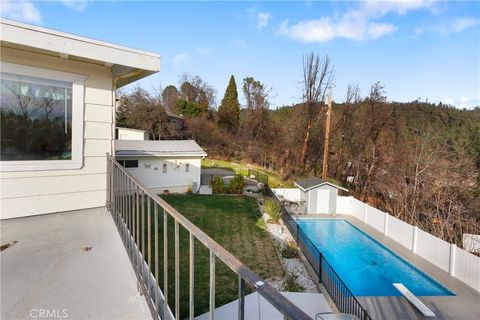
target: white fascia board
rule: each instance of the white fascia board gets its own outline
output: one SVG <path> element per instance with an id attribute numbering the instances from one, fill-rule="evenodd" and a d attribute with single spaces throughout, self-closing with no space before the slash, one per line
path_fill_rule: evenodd
<path id="1" fill-rule="evenodd" d="M 0 38 L 3 41 L 29 47 L 41 49 L 98 61 L 114 65 L 119 65 L 149 71 L 152 73 L 160 71 L 160 56 L 157 54 L 121 46 L 88 38 L 62 32 L 45 28 L 39 27 L 4 19 L 0 19 L 1 28 L 2 30 Z"/>
<path id="2" fill-rule="evenodd" d="M 294 181 L 294 185 L 301 189 L 301 190 L 305 191 L 305 192 L 319 187 L 324 185 L 328 185 L 335 188 L 342 190 L 346 192 L 350 191 L 349 190 L 340 186 L 333 184 L 329 182 L 323 182 L 319 184 L 306 189 L 305 189 L 299 185 L 295 182 Z"/>

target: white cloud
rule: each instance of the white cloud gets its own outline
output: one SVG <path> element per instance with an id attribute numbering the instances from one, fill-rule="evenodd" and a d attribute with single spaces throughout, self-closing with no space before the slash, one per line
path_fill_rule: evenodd
<path id="1" fill-rule="evenodd" d="M 185 53 L 179 53 L 173 57 L 172 61 L 174 68 L 178 68 L 181 65 L 186 63 L 190 61 L 190 60 L 187 54 Z"/>
<path id="2" fill-rule="evenodd" d="M 81 12 L 84 10 L 87 5 L 88 1 L 86 0 L 61 0 L 62 3 L 66 6 L 76 11 Z"/>
<path id="3" fill-rule="evenodd" d="M 454 99 L 454 98 L 447 97 L 447 98 L 442 99 L 442 103 L 460 108 L 465 109 L 472 109 L 476 107 L 480 106 L 480 99 L 476 98 L 462 97 Z"/>
<path id="4" fill-rule="evenodd" d="M 42 17 L 40 12 L 38 8 L 32 2 L 28 1 L 22 1 L 2 0 L 0 3 L 0 16 L 6 18 L 24 22 L 29 23 L 42 24 Z"/>
<path id="5" fill-rule="evenodd" d="M 373 40 L 398 31 L 398 26 L 391 23 L 376 21 L 388 14 L 393 13 L 399 15 L 403 15 L 412 10 L 429 9 L 433 9 L 436 4 L 437 0 L 394 0 L 386 1 L 370 0 L 358 4 L 357 7 L 340 14 L 331 16 L 324 16 L 317 19 L 301 21 L 290 26 L 287 19 L 279 27 L 278 34 L 295 40 L 307 43 L 316 42 L 324 42 L 332 40 L 336 38 L 344 38 L 359 41 Z"/>
<path id="6" fill-rule="evenodd" d="M 260 31 L 265 27 L 267 26 L 271 18 L 271 14 L 267 12 L 258 12 L 256 16 L 257 24 L 257 29 Z"/>
<path id="7" fill-rule="evenodd" d="M 466 29 L 476 26 L 479 22 L 479 20 L 472 18 L 458 18 L 451 22 L 450 29 L 452 33 L 457 33 L 461 32 Z"/>

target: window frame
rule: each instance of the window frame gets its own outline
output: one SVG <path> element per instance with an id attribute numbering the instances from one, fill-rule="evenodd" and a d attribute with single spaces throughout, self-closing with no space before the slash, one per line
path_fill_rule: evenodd
<path id="1" fill-rule="evenodd" d="M 68 169 L 82 169 L 84 156 L 83 152 L 84 136 L 84 116 L 85 102 L 84 98 L 85 82 L 88 76 L 49 69 L 5 62 L 0 62 L 1 72 L 11 73 L 22 76 L 27 76 L 50 80 L 54 80 L 68 82 L 72 84 L 72 133 L 71 148 L 72 158 L 69 160 L 32 160 L 0 161 L 0 172 L 21 171 L 61 170 Z"/>

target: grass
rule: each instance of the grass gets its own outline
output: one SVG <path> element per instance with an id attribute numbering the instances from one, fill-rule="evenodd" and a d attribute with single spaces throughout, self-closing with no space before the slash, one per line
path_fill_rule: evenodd
<path id="1" fill-rule="evenodd" d="M 287 181 L 284 181 L 281 177 L 270 171 L 268 171 L 258 166 L 242 163 L 229 162 L 229 161 L 206 158 L 202 160 L 202 167 L 217 167 L 233 169 L 237 174 L 248 175 L 248 169 L 254 169 L 259 171 L 267 175 L 268 175 L 269 183 L 272 188 L 288 188 L 294 185 Z"/>
<path id="2" fill-rule="evenodd" d="M 250 268 L 264 278 L 282 278 L 284 274 L 272 240 L 266 231 L 255 200 L 247 196 L 197 195 L 169 195 L 162 197 L 186 217 Z M 199 315 L 208 311 L 209 303 L 209 252 L 199 241 L 195 241 L 195 314 Z M 238 276 L 226 266 L 217 257 L 216 264 L 216 307 L 220 306 L 238 298 Z M 189 280 L 188 276 L 189 256 L 189 236 L 186 230 L 180 228 L 180 301 L 181 319 L 188 316 L 188 297 Z M 169 253 L 168 257 L 169 271 L 169 303 L 173 311 L 174 301 L 174 223 L 172 218 L 168 220 Z M 159 245 L 159 264 L 163 265 L 163 247 Z M 159 222 L 159 234 L 161 241 L 163 238 L 163 225 Z M 160 270 L 160 285 L 163 290 L 163 283 L 162 270 Z"/>

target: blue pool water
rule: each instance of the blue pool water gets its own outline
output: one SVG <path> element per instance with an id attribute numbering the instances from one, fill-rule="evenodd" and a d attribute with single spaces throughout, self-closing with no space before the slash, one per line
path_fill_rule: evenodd
<path id="1" fill-rule="evenodd" d="M 454 295 L 452 292 L 425 274 L 361 231 L 345 220 L 337 219 L 298 219 L 297 222 L 305 234 L 323 255 L 354 295 L 359 296 L 397 296 L 401 295 L 391 283 L 402 283 L 416 296 L 443 296 Z"/>

